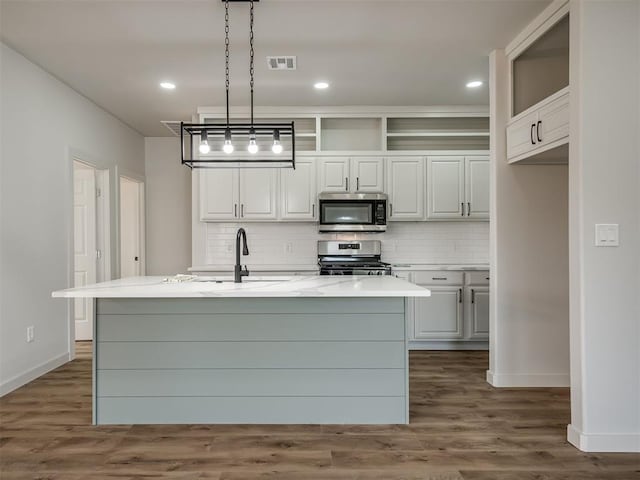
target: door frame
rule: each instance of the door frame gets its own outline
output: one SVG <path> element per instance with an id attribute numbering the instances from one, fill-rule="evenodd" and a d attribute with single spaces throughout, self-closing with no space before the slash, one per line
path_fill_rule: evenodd
<path id="1" fill-rule="evenodd" d="M 115 167 L 116 177 L 116 191 L 115 198 L 117 215 L 118 219 L 116 223 L 116 242 L 117 274 L 117 278 L 121 278 L 121 230 L 120 226 L 121 220 L 121 197 L 120 184 L 122 178 L 135 182 L 139 184 L 139 230 L 140 252 L 140 275 L 144 276 L 146 273 L 146 239 L 145 234 L 146 230 L 145 177 L 135 173 L 127 171 L 117 166 Z"/>
<path id="2" fill-rule="evenodd" d="M 102 255 L 97 263 L 96 276 L 96 282 L 105 281 L 111 279 L 111 218 L 112 210 L 110 190 L 112 169 L 107 163 L 80 149 L 68 145 L 67 150 L 67 226 L 67 254 L 68 258 L 67 281 L 67 288 L 73 288 L 75 283 L 74 276 L 75 267 L 74 248 L 74 162 L 78 162 L 96 170 L 96 188 L 100 189 L 101 195 L 96 198 L 96 248 L 101 250 Z M 69 360 L 73 360 L 75 356 L 75 311 L 73 299 L 67 299 L 67 331 Z"/>

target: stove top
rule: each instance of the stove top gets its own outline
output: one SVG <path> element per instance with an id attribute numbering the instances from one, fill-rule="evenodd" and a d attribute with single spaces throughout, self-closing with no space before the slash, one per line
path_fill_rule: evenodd
<path id="1" fill-rule="evenodd" d="M 391 275 L 391 270 L 390 264 L 381 261 L 380 250 L 381 250 L 380 241 L 376 240 L 368 240 L 364 241 L 318 241 L 318 263 L 320 267 L 320 275 Z"/>

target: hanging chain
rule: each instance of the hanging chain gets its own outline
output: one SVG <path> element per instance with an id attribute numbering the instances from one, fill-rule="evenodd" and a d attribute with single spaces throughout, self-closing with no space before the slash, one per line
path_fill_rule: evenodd
<path id="1" fill-rule="evenodd" d="M 253 108 L 254 108 L 253 104 L 254 78 L 254 45 L 253 47 L 254 35 L 253 29 L 254 23 L 254 1 L 250 0 L 250 35 L 249 39 L 250 43 L 250 66 L 249 70 L 250 76 L 251 106 L 251 123 L 253 126 L 254 119 Z"/>
<path id="2" fill-rule="evenodd" d="M 225 0 L 225 79 L 226 101 L 226 115 L 227 127 L 229 123 L 229 88 L 230 84 L 229 75 L 229 60 L 230 56 L 229 51 L 229 9 L 228 0 Z"/>

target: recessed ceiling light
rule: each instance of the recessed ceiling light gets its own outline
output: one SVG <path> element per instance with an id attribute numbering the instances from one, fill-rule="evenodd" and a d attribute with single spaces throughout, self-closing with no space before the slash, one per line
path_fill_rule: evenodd
<path id="1" fill-rule="evenodd" d="M 170 82 L 161 82 L 160 85 L 163 89 L 172 90 L 176 88 L 176 86 L 174 83 Z"/>
<path id="2" fill-rule="evenodd" d="M 319 89 L 327 89 L 329 86 L 330 85 L 326 82 L 318 82 L 314 84 L 314 88 Z"/>
<path id="3" fill-rule="evenodd" d="M 466 84 L 467 89 L 468 88 L 475 88 L 479 87 L 483 85 L 483 82 L 481 81 L 472 81 Z"/>

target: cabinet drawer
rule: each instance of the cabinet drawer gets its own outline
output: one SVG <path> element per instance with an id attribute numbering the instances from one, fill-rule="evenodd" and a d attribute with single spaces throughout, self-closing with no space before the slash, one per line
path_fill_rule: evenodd
<path id="1" fill-rule="evenodd" d="M 454 271 L 419 271 L 414 273 L 414 283 L 421 285 L 462 285 L 464 272 Z"/>
<path id="2" fill-rule="evenodd" d="M 475 271 L 473 272 L 466 272 L 466 280 L 465 285 L 489 285 L 489 271 Z"/>

